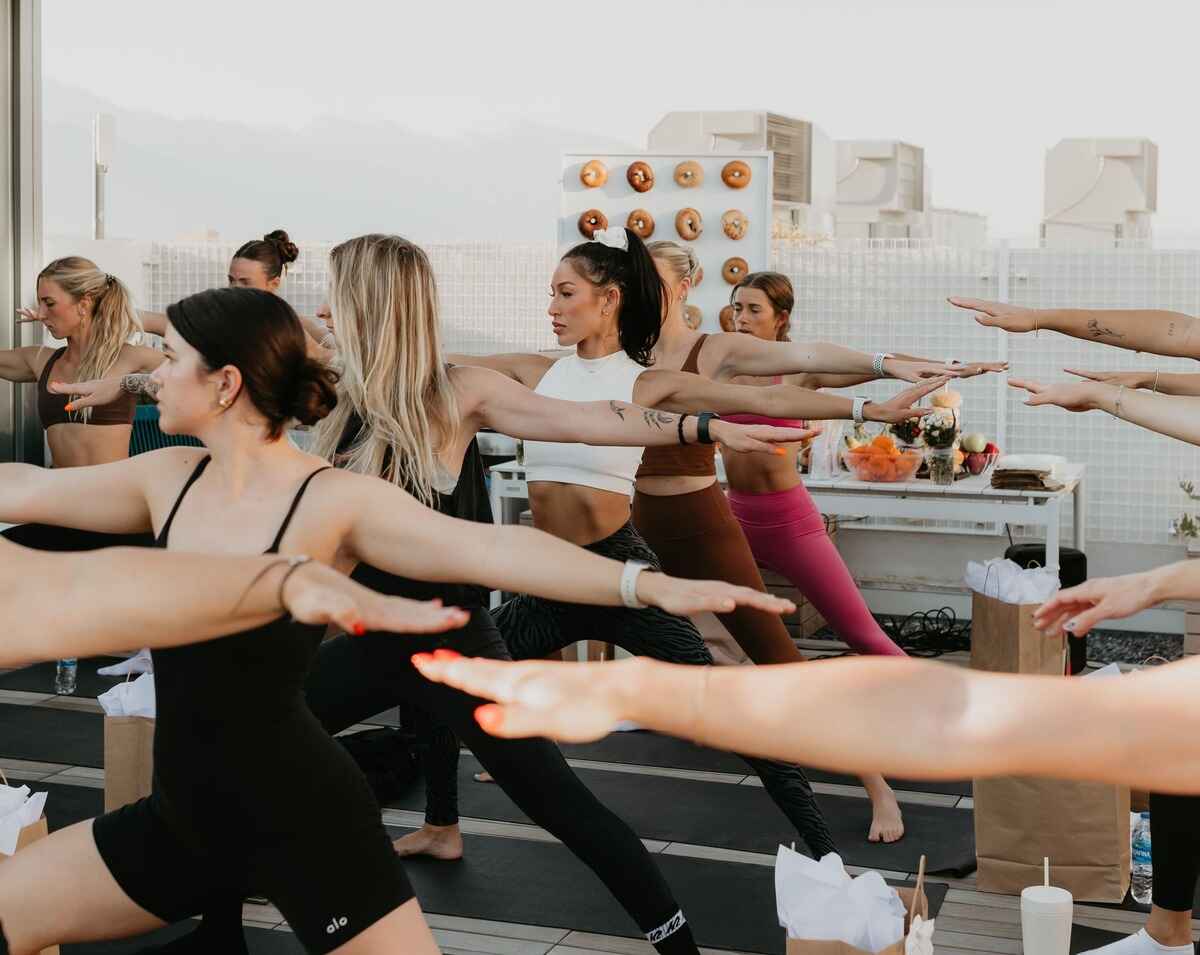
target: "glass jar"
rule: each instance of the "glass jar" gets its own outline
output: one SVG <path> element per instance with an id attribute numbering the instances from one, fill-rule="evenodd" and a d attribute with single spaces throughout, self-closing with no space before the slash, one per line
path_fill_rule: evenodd
<path id="1" fill-rule="evenodd" d="M 931 483 L 939 485 L 950 485 L 954 484 L 955 460 L 955 452 L 954 447 L 946 448 L 929 449 L 926 457 Z"/>

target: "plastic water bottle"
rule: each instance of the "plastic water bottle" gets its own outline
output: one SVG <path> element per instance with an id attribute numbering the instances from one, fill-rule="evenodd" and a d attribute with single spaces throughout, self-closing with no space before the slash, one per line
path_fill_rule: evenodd
<path id="1" fill-rule="evenodd" d="M 1132 861 L 1132 878 L 1131 893 L 1134 900 L 1142 904 L 1151 904 L 1153 883 L 1150 817 L 1150 812 L 1141 812 L 1133 828 L 1131 849 Z"/>
<path id="2" fill-rule="evenodd" d="M 55 693 L 59 695 L 70 695 L 76 692 L 78 660 L 74 658 L 57 660 L 54 688 Z"/>

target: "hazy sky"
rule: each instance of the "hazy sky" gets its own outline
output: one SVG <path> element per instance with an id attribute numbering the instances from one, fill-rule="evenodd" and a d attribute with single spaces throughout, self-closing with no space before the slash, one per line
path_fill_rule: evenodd
<path id="1" fill-rule="evenodd" d="M 1195 106 L 1200 5 L 1191 0 L 993 2 L 989 0 L 784 2 L 691 0 L 586 3 L 449 0 L 426 4 L 338 0 L 271 2 L 158 0 L 43 0 L 43 74 L 129 109 L 185 120 L 203 118 L 296 132 L 330 117 L 396 125 L 442 138 L 498 137 L 522 120 L 639 145 L 660 115 L 670 110 L 760 108 L 811 120 L 835 138 L 901 138 L 925 147 L 937 204 L 987 213 L 993 235 L 1032 235 L 1040 221 L 1043 151 L 1061 138 L 1076 136 L 1148 136 L 1160 146 L 1159 233 L 1200 233 L 1200 125 Z M 586 147 L 587 141 L 563 141 L 563 149 Z"/>

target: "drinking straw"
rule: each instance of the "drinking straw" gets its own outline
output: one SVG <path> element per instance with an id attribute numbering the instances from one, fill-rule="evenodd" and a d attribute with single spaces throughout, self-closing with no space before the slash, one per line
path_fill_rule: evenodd
<path id="1" fill-rule="evenodd" d="M 1050 868 L 1049 857 L 1044 857 L 1044 885 L 1049 888 L 1050 882 Z"/>

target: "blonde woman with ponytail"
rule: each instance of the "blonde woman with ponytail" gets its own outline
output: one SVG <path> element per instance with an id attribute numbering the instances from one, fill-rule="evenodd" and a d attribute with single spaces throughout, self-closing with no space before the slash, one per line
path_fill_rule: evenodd
<path id="1" fill-rule="evenodd" d="M 0 377 L 16 382 L 37 382 L 39 416 L 46 433 L 54 467 L 89 466 L 127 458 L 136 400 L 133 394 L 126 393 L 113 403 L 75 410 L 65 395 L 52 393 L 49 385 L 153 371 L 163 359 L 156 350 L 134 344 L 142 331 L 127 288 L 119 279 L 100 270 L 94 262 L 76 255 L 52 261 L 40 272 L 37 282 L 38 307 L 19 310 L 20 322 L 40 322 L 53 338 L 66 340 L 66 345 L 55 350 L 43 345 L 0 351 Z"/>

